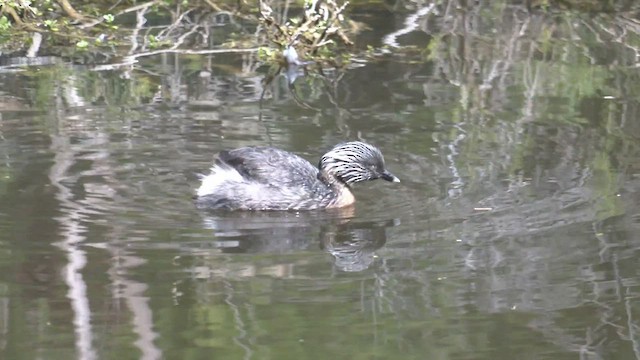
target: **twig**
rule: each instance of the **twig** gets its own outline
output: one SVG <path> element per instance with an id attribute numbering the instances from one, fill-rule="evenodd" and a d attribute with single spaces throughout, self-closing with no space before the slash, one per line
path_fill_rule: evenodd
<path id="1" fill-rule="evenodd" d="M 30 24 L 23 21 L 13 7 L 6 5 L 8 6 L 2 6 L 2 9 L 8 13 L 18 25 L 27 29 L 33 32 L 41 32 L 43 31 L 34 26 Z"/>
<path id="2" fill-rule="evenodd" d="M 242 6 L 235 7 L 237 8 L 233 11 L 226 10 L 222 8 L 216 4 L 211 0 L 204 0 L 214 11 L 219 12 L 232 14 L 235 17 L 247 20 L 255 20 L 255 16 L 253 14 L 247 15 L 240 13 L 240 7 Z"/>
<path id="3" fill-rule="evenodd" d="M 278 23 L 272 15 L 273 11 L 270 6 L 269 6 L 262 0 L 259 1 L 260 9 L 260 17 L 268 29 L 269 28 L 274 27 L 278 31 L 279 35 L 286 39 L 287 33 L 285 29 Z M 275 43 L 279 45 L 284 45 L 277 42 L 276 40 L 276 36 L 269 36 L 270 40 Z"/>
<path id="4" fill-rule="evenodd" d="M 183 43 L 186 38 L 196 32 L 200 27 L 200 25 L 195 25 L 194 27 L 187 32 L 182 35 L 177 39 L 175 43 L 171 48 L 172 49 L 177 49 Z"/>
<path id="5" fill-rule="evenodd" d="M 91 67 L 91 71 L 97 71 L 95 72 L 104 71 L 109 71 L 117 69 L 123 67 L 127 66 L 131 66 L 136 63 L 135 59 L 126 59 L 128 60 L 120 63 L 106 64 L 102 65 L 98 65 L 92 68 Z"/>
<path id="6" fill-rule="evenodd" d="M 257 52 L 260 48 L 247 48 L 243 49 L 205 49 L 201 50 L 179 49 L 161 49 L 144 53 L 140 53 L 129 56 L 134 58 L 150 56 L 165 53 L 175 53 L 189 55 L 210 54 L 233 53 L 248 53 Z"/>
<path id="7" fill-rule="evenodd" d="M 327 21 L 327 25 L 321 34 L 316 40 L 313 45 L 314 49 L 314 52 L 319 48 L 321 43 L 328 43 L 324 41 L 329 34 L 329 30 L 333 25 L 334 23 L 339 17 L 349 3 L 347 0 L 344 4 L 335 11 L 333 13 L 330 20 Z M 334 33 L 338 33 L 343 41 L 346 39 L 345 43 L 349 45 L 353 44 L 339 29 Z"/>
<path id="8" fill-rule="evenodd" d="M 145 15 L 148 10 L 148 7 L 143 7 L 137 11 L 136 18 L 136 26 L 133 30 L 131 37 L 131 47 L 128 54 L 132 54 L 138 47 L 138 42 L 137 38 L 140 31 L 146 22 L 146 18 Z"/>
<path id="9" fill-rule="evenodd" d="M 206 46 L 207 44 L 207 40 L 209 39 L 210 35 L 210 31 L 208 26 L 204 26 L 203 29 L 204 33 L 201 33 L 202 39 L 202 46 Z"/>
<path id="10" fill-rule="evenodd" d="M 210 0 L 205 0 L 205 1 L 210 7 L 216 11 L 220 12 L 225 11 L 218 6 Z"/>
<path id="11" fill-rule="evenodd" d="M 161 31 L 160 31 L 156 37 L 159 39 L 170 36 L 168 35 L 179 26 L 183 19 L 187 14 L 191 13 L 193 9 L 189 9 L 181 14 L 173 23 Z"/>
<path id="12" fill-rule="evenodd" d="M 160 2 L 158 1 L 160 0 L 154 0 L 149 2 L 134 6 L 123 10 L 115 14 L 115 16 L 118 16 L 126 13 L 148 8 Z"/>
<path id="13" fill-rule="evenodd" d="M 127 13 L 144 9 L 147 9 L 155 4 L 159 3 L 159 0 L 154 0 L 149 2 L 140 4 L 123 10 L 113 15 L 116 17 Z M 99 18 L 87 23 L 81 25 L 78 27 L 82 29 L 92 27 L 101 23 L 105 21 L 105 18 Z"/>
<path id="14" fill-rule="evenodd" d="M 83 15 L 77 12 L 69 2 L 68 0 L 58 0 L 59 5 L 60 5 L 67 15 L 76 20 L 81 21 L 85 21 L 87 18 Z"/>
<path id="15" fill-rule="evenodd" d="M 252 53 L 257 52 L 260 48 L 232 49 L 211 49 L 201 50 L 179 49 L 162 49 L 125 56 L 121 63 L 96 66 L 91 70 L 96 71 L 112 70 L 120 67 L 132 65 L 136 63 L 138 58 L 152 56 L 165 53 L 172 53 L 190 55 L 222 54 L 223 53 Z"/>
<path id="16" fill-rule="evenodd" d="M 32 42 L 29 48 L 26 53 L 26 57 L 28 58 L 32 58 L 36 56 L 42 42 L 42 34 L 38 32 L 33 32 L 32 37 Z"/>

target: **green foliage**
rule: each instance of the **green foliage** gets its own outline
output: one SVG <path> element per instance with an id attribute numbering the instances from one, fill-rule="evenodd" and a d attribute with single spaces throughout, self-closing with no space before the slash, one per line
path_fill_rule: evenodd
<path id="1" fill-rule="evenodd" d="M 273 48 L 265 47 L 260 47 L 257 52 L 258 58 L 260 60 L 265 62 L 269 61 L 273 61 L 276 57 L 277 56 L 277 52 Z"/>
<path id="2" fill-rule="evenodd" d="M 101 9 L 100 5 L 70 1 L 71 8 L 63 7 L 59 2 L 51 0 L 35 0 L 29 1 L 7 0 L 0 0 L 0 37 L 0 41 L 7 52 L 24 50 L 30 43 L 27 39 L 35 32 L 46 33 L 50 34 L 41 46 L 60 54 L 68 52 L 68 49 L 87 49 L 92 42 L 91 39 L 105 33 L 110 33 L 118 28 L 113 24 L 116 16 Z M 79 27 L 79 24 L 85 25 L 92 22 L 96 23 L 89 26 Z M 92 16 L 94 13 L 101 21 L 96 21 Z M 128 2 L 124 1 L 123 6 Z"/>
<path id="3" fill-rule="evenodd" d="M 260 19 L 266 37 L 270 43 L 278 44 L 277 50 L 282 51 L 292 46 L 302 59 L 331 63 L 337 65 L 336 59 L 337 53 L 337 44 L 354 45 L 348 38 L 343 27 L 346 22 L 343 12 L 348 4 L 348 2 L 339 3 L 335 0 L 329 0 L 325 2 L 318 3 L 314 6 L 306 6 L 303 16 L 284 19 L 276 19 L 271 14 L 283 12 L 277 6 L 281 6 L 277 3 L 269 4 L 261 2 Z M 272 9 L 270 5 L 275 5 Z M 311 3 L 306 1 L 307 5 Z"/>
<path id="4" fill-rule="evenodd" d="M 158 38 L 154 35 L 153 34 L 149 34 L 146 38 L 149 48 L 154 49 L 160 48 L 167 45 L 171 44 L 171 40 L 162 40 Z"/>
<path id="5" fill-rule="evenodd" d="M 85 40 L 81 40 L 76 43 L 76 48 L 81 49 L 86 49 L 89 45 L 89 43 Z"/>
<path id="6" fill-rule="evenodd" d="M 12 28 L 11 24 L 6 16 L 2 15 L 1 17 L 0 15 L 0 31 L 4 31 L 3 32 L 8 30 Z"/>
<path id="7" fill-rule="evenodd" d="M 52 31 L 56 32 L 59 31 L 58 23 L 57 20 L 53 19 L 54 20 L 48 19 L 44 21 L 44 25 Z"/>
<path id="8" fill-rule="evenodd" d="M 103 18 L 108 24 L 112 23 L 115 19 L 114 15 L 110 14 L 105 14 L 104 16 L 103 14 Z"/>

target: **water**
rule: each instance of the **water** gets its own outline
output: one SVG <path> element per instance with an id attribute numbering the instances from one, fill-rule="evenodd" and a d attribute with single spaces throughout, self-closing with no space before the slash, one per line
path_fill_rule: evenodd
<path id="1" fill-rule="evenodd" d="M 594 40 L 583 35 L 612 19 L 574 17 L 570 27 L 549 15 L 528 16 L 517 9 L 505 10 L 501 19 L 487 20 L 483 12 L 467 19 L 472 33 L 462 34 L 443 12 L 395 41 L 428 47 L 430 51 L 399 55 L 337 71 L 313 72 L 296 79 L 294 92 L 282 76 L 270 83 L 261 102 L 265 71 L 250 55 L 163 56 L 143 61 L 129 74 L 60 65 L 0 74 L 0 358 L 73 358 L 360 359 L 630 359 L 640 357 L 638 327 L 640 198 L 638 73 L 628 47 L 620 42 Z M 207 172 L 215 151 L 245 145 L 270 145 L 292 151 L 316 163 L 322 153 L 339 141 L 363 139 L 382 148 L 389 170 L 402 179 L 400 185 L 379 181 L 356 186 L 356 208 L 333 211 L 268 213 L 208 212 L 196 209 L 191 198 L 198 183 L 197 174 Z M 362 36 L 380 44 L 406 22 L 400 15 L 392 29 L 381 14 L 373 13 L 381 25 Z"/>

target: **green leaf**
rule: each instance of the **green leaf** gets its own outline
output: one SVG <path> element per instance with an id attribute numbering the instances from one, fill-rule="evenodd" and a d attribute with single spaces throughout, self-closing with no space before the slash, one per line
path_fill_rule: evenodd
<path id="1" fill-rule="evenodd" d="M 103 18 L 107 23 L 111 23 L 113 22 L 115 18 L 114 15 L 110 14 L 105 14 L 104 16 L 103 14 Z"/>
<path id="2" fill-rule="evenodd" d="M 7 17 L 3 15 L 1 16 L 0 17 L 0 31 L 5 31 L 10 29 L 11 28 L 11 24 L 7 18 Z"/>

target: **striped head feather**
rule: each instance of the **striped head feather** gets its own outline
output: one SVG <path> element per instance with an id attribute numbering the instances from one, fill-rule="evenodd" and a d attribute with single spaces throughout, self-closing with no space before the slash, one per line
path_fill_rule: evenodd
<path id="1" fill-rule="evenodd" d="M 335 177 L 340 181 L 348 185 L 363 181 L 374 180 L 380 178 L 393 182 L 399 182 L 400 180 L 385 169 L 385 165 L 383 156 L 379 149 L 363 142 L 356 141 L 339 144 L 322 156 L 319 165 L 320 170 L 323 176 Z"/>

